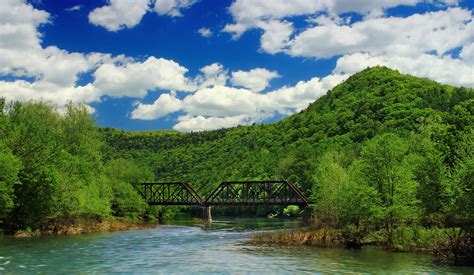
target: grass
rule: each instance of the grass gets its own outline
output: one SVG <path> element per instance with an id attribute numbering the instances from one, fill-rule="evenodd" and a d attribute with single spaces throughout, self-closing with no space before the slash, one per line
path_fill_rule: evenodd
<path id="1" fill-rule="evenodd" d="M 337 230 L 330 228 L 324 228 L 317 230 L 299 230 L 283 231 L 269 232 L 259 233 L 253 236 L 249 243 L 259 244 L 282 245 L 307 245 L 327 247 L 337 246 L 341 245 L 341 234 Z"/>
<path id="2" fill-rule="evenodd" d="M 14 233 L 14 237 L 31 237 L 43 235 L 74 235 L 91 233 L 102 232 L 122 231 L 127 230 L 144 229 L 155 228 L 156 225 L 148 223 L 134 221 L 126 218 L 115 218 L 99 221 L 95 219 L 90 219 L 80 218 L 64 222 L 64 221 L 53 224 L 42 230 L 34 230 L 28 229 L 24 230 L 20 230 Z"/>

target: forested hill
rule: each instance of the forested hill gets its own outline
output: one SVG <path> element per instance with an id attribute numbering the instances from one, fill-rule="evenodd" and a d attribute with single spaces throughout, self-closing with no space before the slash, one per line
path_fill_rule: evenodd
<path id="1" fill-rule="evenodd" d="M 441 249 L 453 247 L 430 228 L 444 227 L 457 234 L 455 253 L 461 246 L 465 255 L 473 255 L 474 225 L 474 90 L 441 85 L 430 80 L 404 75 L 384 67 L 376 67 L 357 73 L 309 106 L 306 110 L 275 123 L 238 127 L 230 129 L 186 134 L 173 131 L 128 132 L 98 127 L 85 106 L 69 104 L 61 115 L 52 104 L 41 102 L 7 103 L 0 97 L 0 231 L 37 230 L 60 233 L 81 221 L 102 221 L 122 217 L 136 221 L 152 219 L 170 208 L 150 207 L 144 202 L 134 185 L 146 181 L 187 181 L 204 196 L 220 182 L 232 180 L 287 179 L 299 185 L 312 200 L 315 218 L 318 224 L 341 230 L 347 241 L 360 243 L 369 232 L 379 232 L 383 227 L 381 243 L 397 250 L 395 230 L 404 236 L 404 227 L 412 225 L 415 231 L 422 226 L 428 231 L 417 231 L 409 236 L 424 236 L 427 246 L 440 239 Z M 254 209 L 231 209 L 237 211 L 258 212 L 266 214 L 283 210 L 258 207 Z M 399 237 L 410 245 L 421 241 Z"/>
<path id="2" fill-rule="evenodd" d="M 402 155 L 416 154 L 420 163 L 432 161 L 433 154 L 439 158 L 441 169 L 453 171 L 461 161 L 466 159 L 467 142 L 471 137 L 474 124 L 474 94 L 472 89 L 458 88 L 440 84 L 430 80 L 401 74 L 385 67 L 373 67 L 357 73 L 313 103 L 305 110 L 275 123 L 244 126 L 228 129 L 187 134 L 175 132 L 129 132 L 107 128 L 102 129 L 107 145 L 105 156 L 109 158 L 131 158 L 150 167 L 159 181 L 187 181 L 203 192 L 226 180 L 271 179 L 285 178 L 295 182 L 309 194 L 322 178 L 321 163 L 330 158 L 342 159 L 340 165 L 347 168 L 363 158 L 364 151 L 378 142 L 396 142 Z M 436 172 L 448 176 L 445 170 Z M 338 156 L 328 156 L 329 152 Z"/>

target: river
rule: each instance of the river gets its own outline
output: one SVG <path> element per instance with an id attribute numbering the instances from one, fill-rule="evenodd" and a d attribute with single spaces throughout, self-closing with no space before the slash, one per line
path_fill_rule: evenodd
<path id="1" fill-rule="evenodd" d="M 348 250 L 336 248 L 258 246 L 248 244 L 244 241 L 257 231 L 295 227 L 297 221 L 283 220 L 235 219 L 222 219 L 215 221 L 211 227 L 177 222 L 172 225 L 163 225 L 156 229 L 116 232 L 74 236 L 58 236 L 17 239 L 5 237 L 0 243 L 0 273 L 40 273 L 139 272 L 182 273 L 197 272 L 232 273 L 236 272 L 267 273 L 362 272 L 384 273 L 389 272 L 456 272 L 474 274 L 474 268 L 451 267 L 434 265 L 431 256 L 423 254 L 387 252 L 375 247 L 365 247 L 360 250 Z"/>

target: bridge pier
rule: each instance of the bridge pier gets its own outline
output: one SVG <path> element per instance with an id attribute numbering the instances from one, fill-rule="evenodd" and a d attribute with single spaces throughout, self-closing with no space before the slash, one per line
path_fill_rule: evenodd
<path id="1" fill-rule="evenodd" d="M 303 210 L 302 213 L 303 221 L 306 222 L 311 222 L 313 217 L 313 212 L 311 207 L 310 206 L 306 206 Z"/>
<path id="2" fill-rule="evenodd" d="M 204 206 L 203 209 L 203 218 L 204 222 L 208 223 L 209 224 L 213 223 L 212 222 L 211 207 L 212 206 Z"/>

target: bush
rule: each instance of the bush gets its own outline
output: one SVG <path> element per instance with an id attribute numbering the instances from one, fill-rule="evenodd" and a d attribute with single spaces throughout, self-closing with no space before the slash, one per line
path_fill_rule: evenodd
<path id="1" fill-rule="evenodd" d="M 297 216 L 299 215 L 301 211 L 299 207 L 300 206 L 294 205 L 290 205 L 283 210 L 283 214 L 287 216 Z"/>

